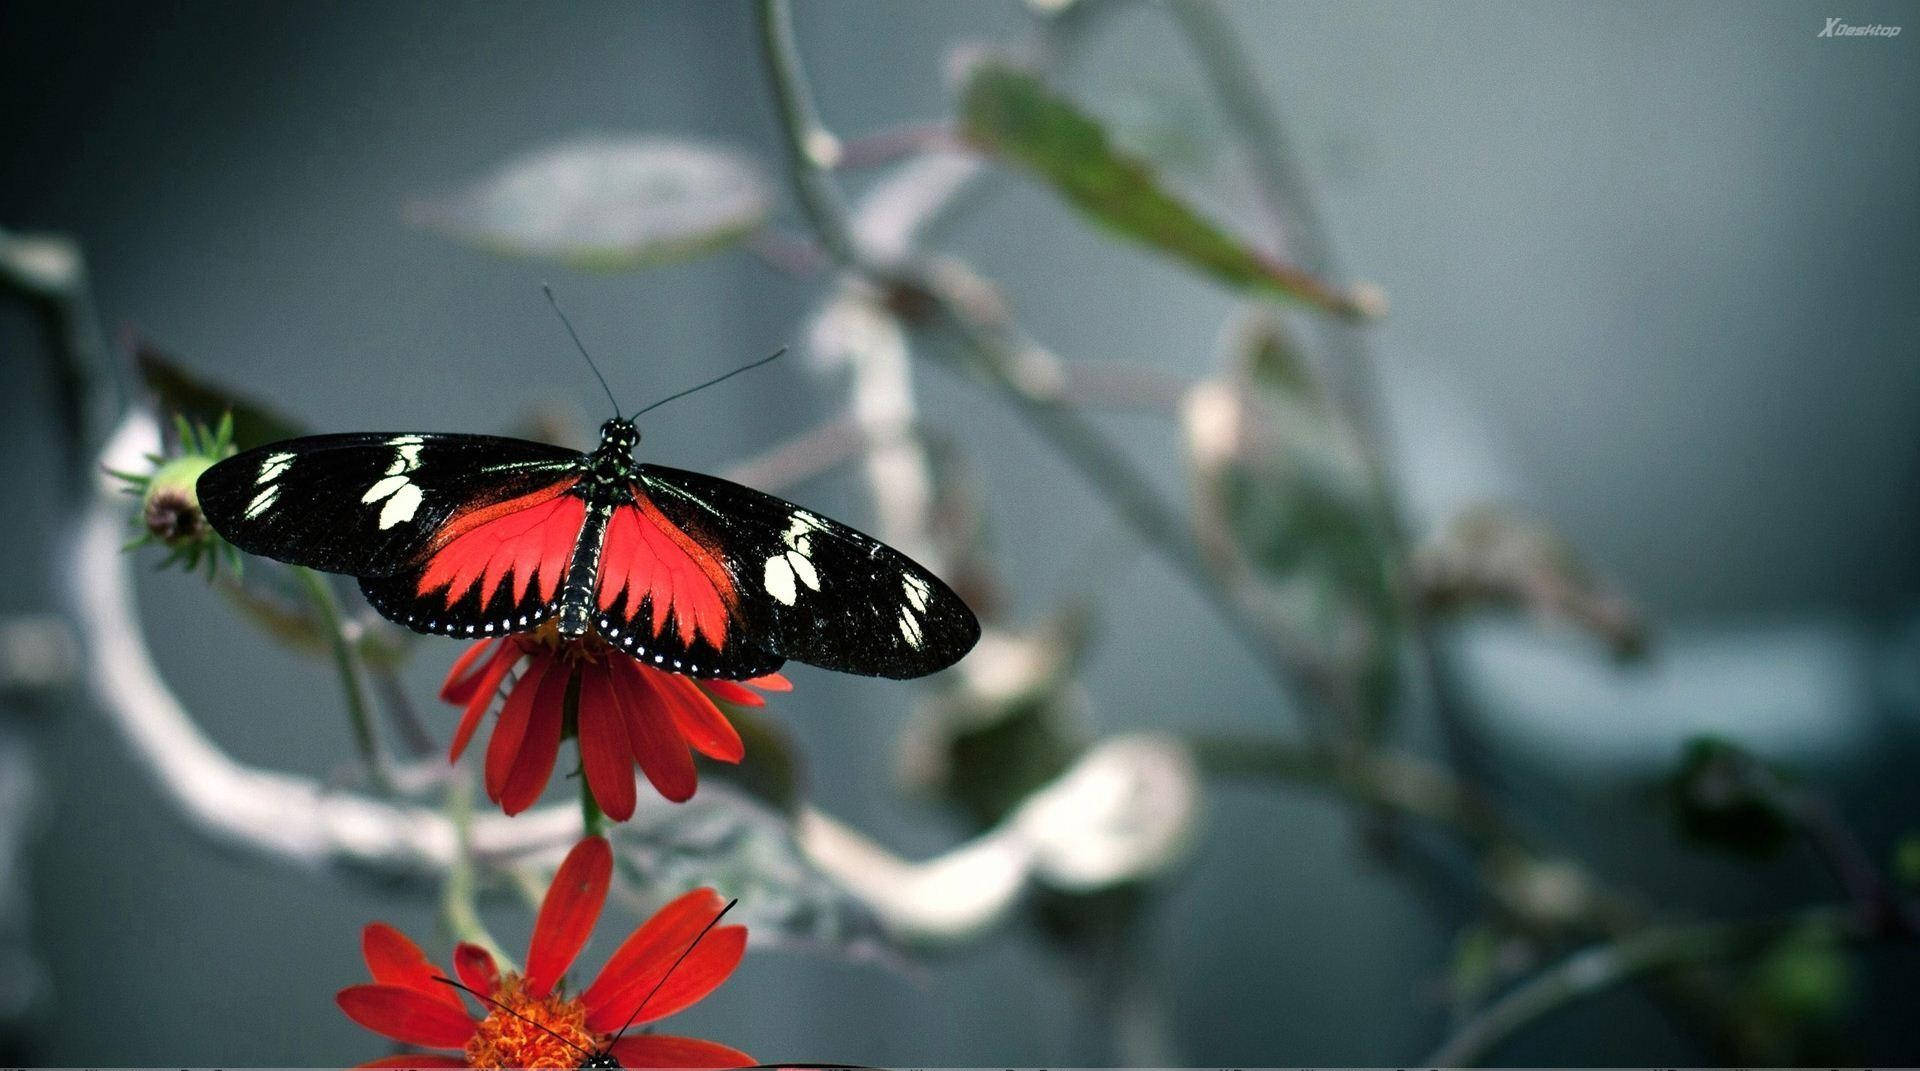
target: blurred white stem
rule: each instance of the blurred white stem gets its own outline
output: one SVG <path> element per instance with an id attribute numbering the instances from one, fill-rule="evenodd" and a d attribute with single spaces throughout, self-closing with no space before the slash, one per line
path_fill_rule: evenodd
<path id="1" fill-rule="evenodd" d="M 459 863 L 459 829 L 440 809 L 328 789 L 313 779 L 238 763 L 206 736 L 160 674 L 140 628 L 130 556 L 120 551 L 126 532 L 126 501 L 103 476 L 80 517 L 67 579 L 87 685 L 102 712 L 171 804 L 197 833 L 226 844 L 312 868 L 339 867 L 386 875 L 441 880 Z M 944 855 L 917 864 L 894 855 L 820 811 L 804 808 L 795 825 L 800 844 L 813 863 L 863 901 L 904 941 L 943 941 L 973 936 L 1004 918 L 1033 879 L 1072 889 L 1134 879 L 1163 867 L 1183 847 L 1197 799 L 1185 750 L 1151 738 L 1123 737 L 1108 741 L 1032 798 L 1001 827 Z M 555 854 L 579 834 L 578 810 L 570 804 L 542 807 L 510 819 L 497 814 L 475 816 L 469 829 L 474 859 L 496 867 Z M 104 468 L 136 469 L 143 454 L 159 449 L 159 428 L 151 416 L 137 410 L 123 419 L 99 458 Z"/>

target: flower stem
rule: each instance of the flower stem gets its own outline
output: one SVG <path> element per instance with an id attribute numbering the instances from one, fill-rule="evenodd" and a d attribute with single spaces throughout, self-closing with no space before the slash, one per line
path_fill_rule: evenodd
<path id="1" fill-rule="evenodd" d="M 476 884 L 470 838 L 473 784 L 470 774 L 463 770 L 451 779 L 447 789 L 445 808 L 456 834 L 456 850 L 445 880 L 441 904 L 442 921 L 454 940 L 478 945 L 486 949 L 504 970 L 513 970 L 513 961 L 485 927 L 478 914 Z"/>
<path id="2" fill-rule="evenodd" d="M 326 581 L 315 572 L 304 567 L 292 566 L 292 570 L 321 618 L 344 693 L 354 737 L 371 785 L 377 792 L 390 792 L 391 786 L 373 722 L 356 653 L 347 635 L 338 603 Z"/>
<path id="3" fill-rule="evenodd" d="M 578 776 L 580 783 L 580 799 L 584 837 L 599 837 L 605 835 L 606 819 L 593 794 L 590 784 L 582 771 Z"/>

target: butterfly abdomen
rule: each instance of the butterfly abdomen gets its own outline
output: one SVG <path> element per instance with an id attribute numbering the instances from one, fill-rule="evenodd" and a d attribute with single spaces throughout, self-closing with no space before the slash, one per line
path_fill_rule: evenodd
<path id="1" fill-rule="evenodd" d="M 582 637 L 592 628 L 594 617 L 595 593 L 607 526 L 615 507 L 613 503 L 599 500 L 600 496 L 590 495 L 587 512 L 562 585 L 558 600 L 557 629 L 562 636 L 572 638 Z"/>

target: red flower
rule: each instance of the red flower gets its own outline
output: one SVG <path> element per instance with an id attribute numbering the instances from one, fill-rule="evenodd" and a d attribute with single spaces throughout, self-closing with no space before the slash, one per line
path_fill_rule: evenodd
<path id="1" fill-rule="evenodd" d="M 718 926 L 698 937 L 724 908 L 713 889 L 697 889 L 674 900 L 632 932 L 590 985 L 577 996 L 568 996 L 557 985 L 590 934 L 608 891 L 613 859 L 606 840 L 595 837 L 577 843 L 559 868 L 537 916 L 524 975 L 502 974 L 489 952 L 466 942 L 455 949 L 454 963 L 460 983 L 494 1001 L 477 1020 L 458 991 L 435 978 L 445 976 L 404 934 L 380 922 L 363 930 L 362 951 L 375 982 L 342 989 L 335 998 L 344 1012 L 361 1026 L 409 1045 L 460 1051 L 460 1055 L 404 1054 L 361 1066 L 417 1067 L 572 1068 L 608 1047 L 623 1068 L 738 1068 L 754 1064 L 747 1054 L 712 1041 L 655 1034 L 612 1037 L 630 1022 L 636 1027 L 689 1007 L 719 986 L 741 961 L 748 936 L 743 926 Z"/>
<path id="2" fill-rule="evenodd" d="M 662 796 L 677 803 L 692 797 L 697 781 L 691 750 L 725 762 L 739 762 L 745 752 L 740 736 L 712 700 L 748 706 L 763 705 L 763 697 L 740 682 L 694 679 L 650 667 L 598 639 L 562 640 L 552 626 L 474 644 L 453 665 L 440 692 L 443 700 L 466 708 L 449 750 L 456 762 L 514 666 L 525 663 L 525 671 L 510 683 L 487 748 L 484 777 L 488 795 L 510 815 L 524 811 L 538 799 L 549 781 L 563 735 L 578 738 L 581 768 L 600 810 L 617 821 L 631 818 L 636 802 L 633 768 L 636 763 Z M 788 691 L 791 683 L 777 673 L 744 682 L 765 690 Z M 577 725 L 568 725 L 564 710 L 569 689 L 577 689 Z"/>

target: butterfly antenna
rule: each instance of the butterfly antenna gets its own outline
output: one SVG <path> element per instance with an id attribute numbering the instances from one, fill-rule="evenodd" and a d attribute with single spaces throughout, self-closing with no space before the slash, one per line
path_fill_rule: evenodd
<path id="1" fill-rule="evenodd" d="M 608 1043 L 609 1048 L 620 1039 L 653 997 L 705 937 L 738 902 L 738 898 L 733 898 L 706 924 L 643 999 L 619 1030 Z"/>
<path id="2" fill-rule="evenodd" d="M 554 311 L 563 324 L 569 335 L 599 381 L 614 408 L 616 419 L 620 416 L 619 407 L 614 395 L 600 371 L 597 367 L 569 319 L 559 305 L 551 286 L 543 283 L 542 290 Z"/>
<path id="3" fill-rule="evenodd" d="M 434 980 L 458 989 L 501 1011 L 505 1012 L 542 1031 L 586 1056 L 591 1057 L 597 1054 L 586 1049 L 550 1028 L 518 1012 L 499 1001 L 480 993 L 457 980 L 445 976 L 435 975 Z"/>
<path id="4" fill-rule="evenodd" d="M 784 355 L 787 348 L 783 347 L 771 355 L 748 363 L 707 381 L 663 398 L 639 410 L 633 415 L 635 418 L 666 403 L 719 383 L 733 376 L 766 364 Z"/>

